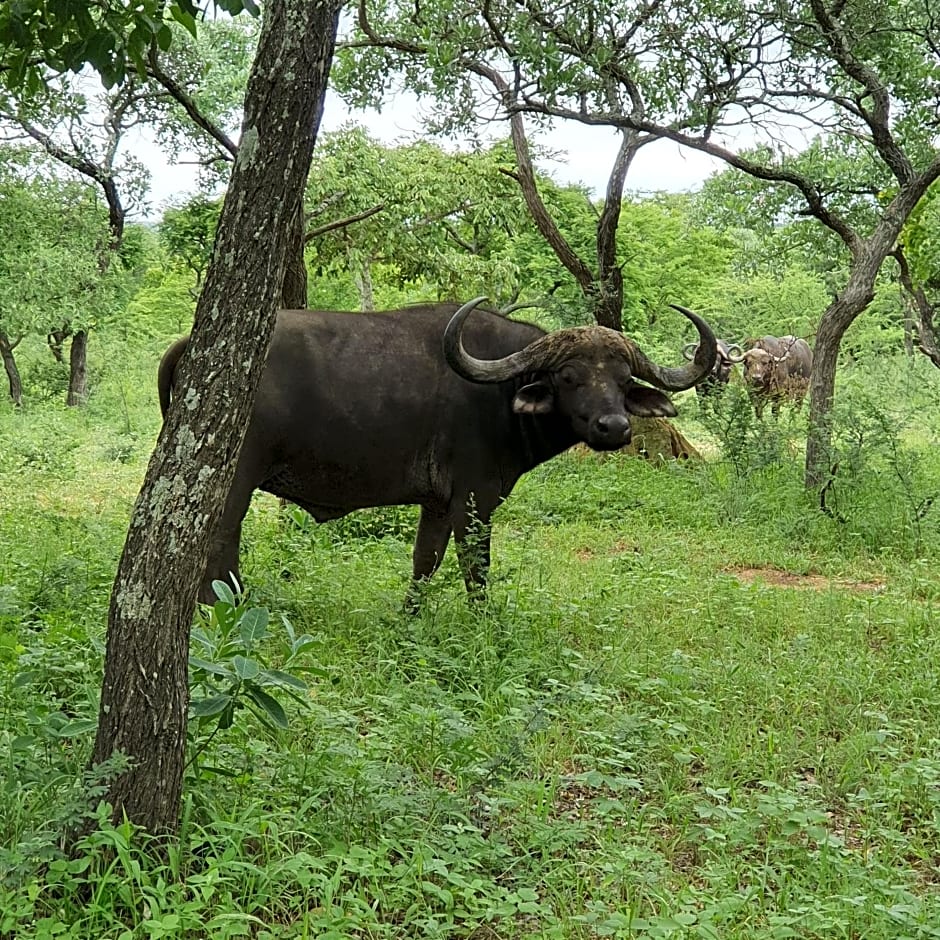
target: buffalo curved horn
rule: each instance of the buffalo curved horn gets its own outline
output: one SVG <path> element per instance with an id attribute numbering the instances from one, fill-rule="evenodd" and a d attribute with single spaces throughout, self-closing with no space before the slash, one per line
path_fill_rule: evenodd
<path id="1" fill-rule="evenodd" d="M 679 391 L 691 388 L 711 373 L 717 357 L 717 340 L 712 330 L 705 320 L 691 310 L 676 304 L 670 304 L 671 307 L 684 315 L 694 324 L 699 334 L 699 341 L 693 358 L 688 365 L 676 368 L 663 367 L 651 361 L 638 347 L 634 346 L 635 363 L 633 370 L 635 377 L 666 391 Z"/>
<path id="2" fill-rule="evenodd" d="M 534 372 L 544 368 L 566 350 L 570 348 L 572 339 L 587 330 L 601 330 L 601 327 L 577 327 L 546 334 L 522 349 L 502 358 L 493 360 L 480 360 L 469 354 L 464 348 L 461 335 L 466 319 L 487 297 L 479 297 L 462 305 L 456 312 L 446 327 L 443 339 L 443 350 L 446 361 L 455 372 L 463 378 L 476 383 L 495 383 L 505 381 L 527 372 Z M 613 333 L 622 341 L 621 334 Z M 567 345 L 561 340 L 568 340 Z"/>
<path id="3" fill-rule="evenodd" d="M 727 358 L 733 362 L 740 362 L 743 358 L 743 350 L 741 346 L 735 342 L 727 346 Z M 737 349 L 737 353 L 733 352 Z"/>
<path id="4" fill-rule="evenodd" d="M 684 346 L 682 352 L 685 359 L 689 361 L 692 361 L 694 357 L 694 353 L 697 347 L 697 343 L 689 343 Z"/>
<path id="5" fill-rule="evenodd" d="M 461 335 L 464 323 L 472 312 L 482 303 L 488 299 L 482 295 L 462 305 L 456 312 L 446 327 L 443 339 L 443 350 L 446 361 L 455 372 L 463 378 L 478 383 L 492 383 L 504 381 L 513 377 L 530 367 L 531 357 L 526 355 L 526 348 L 501 359 L 493 360 L 480 360 L 467 353 L 463 345 Z"/>

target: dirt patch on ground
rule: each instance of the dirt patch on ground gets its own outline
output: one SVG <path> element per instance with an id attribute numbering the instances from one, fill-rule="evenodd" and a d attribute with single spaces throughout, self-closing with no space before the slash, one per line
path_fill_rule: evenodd
<path id="1" fill-rule="evenodd" d="M 725 569 L 726 573 L 731 574 L 743 583 L 763 582 L 769 586 L 821 591 L 831 589 L 835 589 L 862 592 L 873 592 L 883 590 L 887 582 L 877 579 L 860 581 L 851 579 L 835 578 L 817 574 L 799 574 L 768 566 L 769 567 L 738 567 Z"/>
<path id="2" fill-rule="evenodd" d="M 627 553 L 641 554 L 640 545 L 620 539 L 606 550 L 605 554 L 615 556 Z M 597 548 L 586 545 L 575 548 L 574 555 L 580 562 L 586 562 L 591 560 L 597 556 L 599 552 Z"/>

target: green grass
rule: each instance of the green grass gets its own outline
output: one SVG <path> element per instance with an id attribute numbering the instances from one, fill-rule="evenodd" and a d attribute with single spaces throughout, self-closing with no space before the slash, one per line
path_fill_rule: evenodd
<path id="1" fill-rule="evenodd" d="M 188 770 L 182 833 L 167 855 L 155 852 L 141 832 L 102 823 L 71 859 L 60 855 L 58 836 L 101 787 L 81 777 L 92 739 L 110 586 L 128 515 L 158 426 L 150 352 L 102 381 L 86 412 L 69 412 L 50 399 L 16 414 L 0 409 L 0 938 L 510 937 L 921 938 L 940 936 L 940 640 L 932 621 L 938 594 L 936 511 L 927 506 L 940 471 L 929 421 L 863 441 L 839 482 L 837 513 L 822 515 L 800 485 L 797 418 L 775 446 L 766 429 L 744 426 L 742 435 L 763 434 L 762 445 L 737 464 L 690 414 L 684 430 L 713 444 L 707 464 L 656 466 L 627 458 L 566 455 L 528 475 L 496 518 L 492 591 L 484 606 L 468 609 L 452 552 L 430 587 L 420 617 L 401 614 L 416 515 L 411 509 L 382 510 L 320 526 L 259 496 L 246 521 L 243 570 L 252 603 L 273 611 L 265 658 L 275 664 L 286 655 L 282 616 L 314 642 L 302 657 L 311 688 L 302 706 L 287 701 L 291 730 L 271 735 L 244 709 Z"/>

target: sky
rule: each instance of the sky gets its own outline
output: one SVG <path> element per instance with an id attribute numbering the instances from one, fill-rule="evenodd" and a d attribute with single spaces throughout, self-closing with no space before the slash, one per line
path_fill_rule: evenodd
<path id="1" fill-rule="evenodd" d="M 548 172 L 559 182 L 585 184 L 599 197 L 603 196 L 618 144 L 614 130 L 560 122 L 534 139 L 558 158 L 540 162 L 538 167 Z M 694 190 L 714 171 L 722 168 L 720 161 L 700 153 L 683 149 L 671 142 L 659 141 L 641 149 L 630 170 L 626 190 L 640 192 L 682 192 Z M 336 96 L 328 94 L 320 133 L 338 129 L 350 121 L 366 126 L 373 136 L 387 144 L 405 143 L 420 132 L 418 105 L 413 97 L 404 94 L 392 100 L 380 114 L 374 111 L 350 112 Z M 167 204 L 197 191 L 197 167 L 188 164 L 171 165 L 152 139 L 141 133 L 134 138 L 130 149 L 151 171 L 152 181 L 147 218 L 157 221 Z"/>

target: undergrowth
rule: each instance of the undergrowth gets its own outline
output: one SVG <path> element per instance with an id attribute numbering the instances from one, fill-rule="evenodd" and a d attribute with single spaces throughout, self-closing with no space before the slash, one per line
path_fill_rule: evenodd
<path id="1" fill-rule="evenodd" d="M 0 938 L 325 937 L 329 938 L 472 937 L 923 938 L 940 936 L 937 860 L 940 856 L 940 642 L 933 627 L 938 547 L 933 497 L 940 473 L 930 421 L 907 417 L 863 382 L 843 397 L 857 405 L 835 430 L 839 464 L 827 513 L 802 489 L 801 413 L 759 423 L 743 408 L 715 423 L 684 401 L 686 435 L 707 445 L 708 461 L 658 465 L 618 456 L 567 454 L 527 475 L 495 519 L 493 583 L 486 603 L 469 608 L 452 553 L 428 588 L 418 617 L 402 613 L 417 512 L 408 508 L 371 511 L 322 526 L 266 497 L 257 498 L 246 521 L 243 570 L 248 597 L 228 599 L 197 628 L 192 677 L 194 706 L 181 833 L 162 851 L 133 826 L 108 824 L 101 773 L 87 774 L 100 682 L 108 595 L 127 520 L 158 420 L 143 363 L 138 374 L 105 385 L 84 414 L 41 403 L 20 414 L 0 412 Z M 89 812 L 96 824 L 72 855 L 62 853 L 62 833 Z"/>

